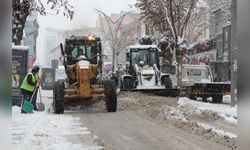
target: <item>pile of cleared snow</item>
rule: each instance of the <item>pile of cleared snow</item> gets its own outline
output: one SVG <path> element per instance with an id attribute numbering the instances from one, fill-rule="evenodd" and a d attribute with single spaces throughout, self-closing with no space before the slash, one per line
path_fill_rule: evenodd
<path id="1" fill-rule="evenodd" d="M 162 109 L 164 114 L 167 118 L 177 120 L 181 119 L 182 121 L 186 121 L 186 119 L 184 115 L 183 115 L 184 113 L 178 109 L 176 109 L 176 108 L 165 105 Z"/>
<path id="2" fill-rule="evenodd" d="M 235 124 L 237 124 L 237 106 L 233 107 L 227 104 L 219 104 L 207 103 L 191 100 L 189 98 L 185 97 L 180 97 L 178 103 L 180 108 L 181 107 L 188 107 L 197 111 L 202 111 L 206 110 L 218 113 L 223 118 L 230 123 Z"/>
<path id="3" fill-rule="evenodd" d="M 229 105 L 221 104 L 217 104 L 207 103 L 191 100 L 189 98 L 185 97 L 180 97 L 178 103 L 180 106 L 184 105 L 188 105 L 199 109 L 202 110 L 208 110 L 219 113 L 227 115 L 233 116 L 237 118 L 237 106 L 233 107 L 232 107 Z"/>
<path id="4" fill-rule="evenodd" d="M 237 135 L 230 132 L 229 132 L 215 128 L 215 127 L 207 125 L 208 124 L 201 123 L 199 123 L 197 124 L 203 128 L 208 130 L 209 129 L 213 132 L 214 132 L 221 136 L 228 136 L 230 138 L 237 138 Z"/>

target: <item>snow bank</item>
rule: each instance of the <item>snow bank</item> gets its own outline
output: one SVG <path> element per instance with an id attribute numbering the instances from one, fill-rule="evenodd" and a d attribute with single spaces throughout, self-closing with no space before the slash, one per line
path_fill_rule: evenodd
<path id="1" fill-rule="evenodd" d="M 225 118 L 223 119 L 229 123 L 234 124 L 232 125 L 237 125 L 237 119 L 232 116 L 229 116 L 222 114 L 219 115 L 223 118 Z"/>
<path id="2" fill-rule="evenodd" d="M 233 133 L 218 129 L 209 125 L 202 123 L 198 123 L 198 125 L 208 130 L 209 129 L 213 130 L 211 131 L 214 132 L 221 136 L 227 136 L 231 138 L 237 138 L 237 135 Z"/>
<path id="3" fill-rule="evenodd" d="M 208 110 L 219 113 L 235 117 L 237 118 L 237 106 L 233 107 L 229 106 L 231 105 L 223 104 L 217 104 L 207 103 L 191 100 L 189 98 L 185 97 L 180 97 L 178 103 L 180 106 L 184 105 L 188 105 L 199 109 L 202 110 Z"/>
<path id="4" fill-rule="evenodd" d="M 237 124 L 237 106 L 233 107 L 227 104 L 217 104 L 207 103 L 191 100 L 189 98 L 185 97 L 180 97 L 178 102 L 179 106 L 185 106 L 190 107 L 196 110 L 197 111 L 202 111 L 206 110 L 218 113 L 224 120 L 228 122 L 233 124 Z"/>
<path id="5" fill-rule="evenodd" d="M 175 120 L 179 120 L 179 119 L 183 121 L 186 121 L 186 119 L 184 115 L 182 114 L 184 114 L 181 110 L 174 108 L 176 107 L 171 107 L 166 105 L 162 108 L 164 114 L 167 118 Z"/>

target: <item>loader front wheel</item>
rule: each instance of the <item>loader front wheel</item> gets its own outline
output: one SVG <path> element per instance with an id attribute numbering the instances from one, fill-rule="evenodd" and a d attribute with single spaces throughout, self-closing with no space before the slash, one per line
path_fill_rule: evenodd
<path id="1" fill-rule="evenodd" d="M 54 112 L 57 114 L 63 114 L 64 112 L 64 82 L 62 81 L 57 81 L 54 83 L 53 94 L 53 100 Z"/>
<path id="2" fill-rule="evenodd" d="M 104 81 L 105 90 L 106 102 L 106 108 L 108 112 L 116 112 L 117 106 L 117 98 L 116 89 L 115 82 L 112 80 L 108 80 Z"/>

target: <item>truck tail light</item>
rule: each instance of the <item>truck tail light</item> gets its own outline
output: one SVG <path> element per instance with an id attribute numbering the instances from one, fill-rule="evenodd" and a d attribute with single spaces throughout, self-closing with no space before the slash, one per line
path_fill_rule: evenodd
<path id="1" fill-rule="evenodd" d="M 224 88 L 223 91 L 224 94 L 229 94 L 230 92 L 230 88 Z"/>
<path id="2" fill-rule="evenodd" d="M 205 91 L 203 90 L 205 89 L 196 87 L 192 89 L 194 90 L 192 91 L 199 93 L 203 93 Z"/>

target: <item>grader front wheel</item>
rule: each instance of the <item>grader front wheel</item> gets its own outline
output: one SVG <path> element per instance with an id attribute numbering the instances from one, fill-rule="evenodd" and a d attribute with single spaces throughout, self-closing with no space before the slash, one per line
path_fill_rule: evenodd
<path id="1" fill-rule="evenodd" d="M 105 87 L 106 104 L 106 108 L 108 112 L 116 112 L 117 106 L 117 98 L 116 89 L 115 82 L 112 80 L 107 80 L 103 82 Z"/>
<path id="2" fill-rule="evenodd" d="M 63 114 L 64 112 L 64 82 L 62 81 L 57 81 L 54 83 L 53 96 L 53 100 L 54 112 L 57 114 Z"/>

